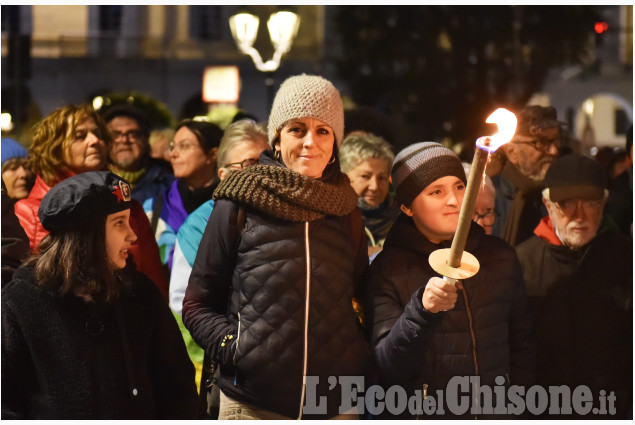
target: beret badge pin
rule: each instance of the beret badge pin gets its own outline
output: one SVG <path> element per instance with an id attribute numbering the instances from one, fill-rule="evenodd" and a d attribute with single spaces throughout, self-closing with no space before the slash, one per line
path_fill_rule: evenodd
<path id="1" fill-rule="evenodd" d="M 131 193 L 130 186 L 126 183 L 122 181 L 119 181 L 118 186 L 115 186 L 112 192 L 117 198 L 118 203 L 119 202 L 126 201 L 126 202 L 131 200 Z"/>

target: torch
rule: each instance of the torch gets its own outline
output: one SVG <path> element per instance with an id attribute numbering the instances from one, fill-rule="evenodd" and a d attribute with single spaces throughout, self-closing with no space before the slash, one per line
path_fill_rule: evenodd
<path id="1" fill-rule="evenodd" d="M 436 250 L 429 257 L 429 263 L 434 270 L 444 276 L 444 280 L 454 283 L 459 279 L 464 279 L 474 276 L 478 271 L 480 267 L 478 260 L 471 254 L 464 250 L 473 215 L 476 200 L 486 168 L 489 154 L 494 152 L 501 146 L 511 140 L 516 130 L 517 120 L 514 114 L 504 108 L 499 108 L 488 117 L 486 122 L 496 124 L 498 128 L 498 134 L 477 138 L 475 152 L 462 205 L 459 216 L 458 225 L 450 248 Z"/>

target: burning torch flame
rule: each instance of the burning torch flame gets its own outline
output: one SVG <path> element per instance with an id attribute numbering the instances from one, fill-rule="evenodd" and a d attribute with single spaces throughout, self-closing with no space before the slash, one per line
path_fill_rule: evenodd
<path id="1" fill-rule="evenodd" d="M 499 147 L 511 140 L 515 133 L 517 124 L 517 118 L 513 113 L 503 108 L 500 108 L 495 111 L 487 118 L 486 123 L 493 123 L 497 125 L 499 132 L 489 137 L 489 146 L 486 146 L 481 139 L 486 139 L 484 138 L 480 138 L 476 141 L 478 147 L 491 153 L 495 152 Z"/>

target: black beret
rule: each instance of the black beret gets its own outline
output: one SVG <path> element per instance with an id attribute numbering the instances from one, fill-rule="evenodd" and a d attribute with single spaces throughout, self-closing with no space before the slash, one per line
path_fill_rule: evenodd
<path id="1" fill-rule="evenodd" d="M 72 230 L 84 228 L 109 215 L 130 208 L 131 200 L 131 190 L 129 184 L 123 179 L 108 171 L 94 171 L 79 174 L 66 179 L 54 186 L 44 197 L 40 205 L 38 214 L 43 227 L 52 232 L 60 230 Z"/>

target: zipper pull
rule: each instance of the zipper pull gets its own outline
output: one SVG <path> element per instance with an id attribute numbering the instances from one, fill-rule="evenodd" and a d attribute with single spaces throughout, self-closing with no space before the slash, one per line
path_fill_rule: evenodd
<path id="1" fill-rule="evenodd" d="M 427 398 L 428 394 L 427 395 L 428 391 L 428 384 L 423 384 L 423 399 L 425 400 Z"/>

